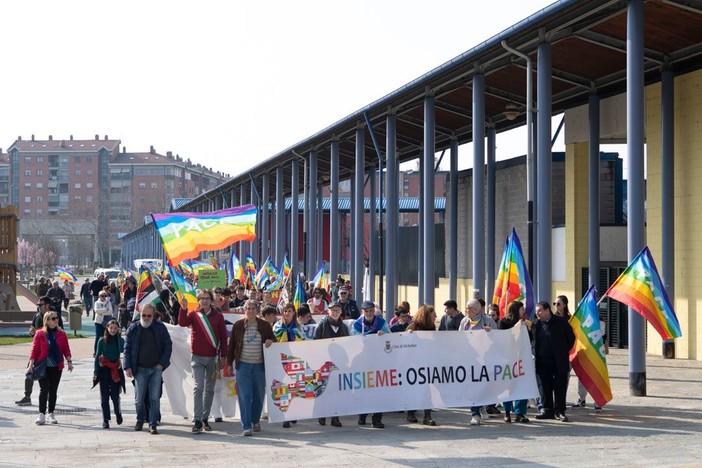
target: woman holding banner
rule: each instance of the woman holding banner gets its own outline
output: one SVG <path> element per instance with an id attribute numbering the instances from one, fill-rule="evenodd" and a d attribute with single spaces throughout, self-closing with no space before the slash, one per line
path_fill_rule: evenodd
<path id="1" fill-rule="evenodd" d="M 244 436 L 252 436 L 254 431 L 261 431 L 260 420 L 265 393 L 265 372 L 263 354 L 263 346 L 269 347 L 275 339 L 271 325 L 264 320 L 256 317 L 259 309 L 257 302 L 249 299 L 244 305 L 245 318 L 237 321 L 233 327 L 228 349 L 227 364 L 236 368 L 238 392 L 238 399 Z"/>
<path id="2" fill-rule="evenodd" d="M 277 342 L 283 342 L 300 341 L 304 340 L 302 333 L 299 328 L 296 316 L 295 306 L 292 302 L 285 305 L 282 311 L 280 320 L 273 325 L 273 332 Z M 284 428 L 291 428 L 291 422 L 286 420 L 283 424 Z M 293 421 L 294 424 L 297 421 Z"/>
<path id="3" fill-rule="evenodd" d="M 525 316 L 525 309 L 524 304 L 520 301 L 515 301 L 510 304 L 504 317 L 498 323 L 498 329 L 505 330 L 512 328 L 521 322 L 521 318 Z M 526 417 L 527 407 L 527 400 L 518 400 L 516 401 L 508 401 L 503 403 L 505 413 L 504 420 L 508 423 L 512 423 L 511 414 L 513 411 L 515 415 L 515 422 L 520 423 L 528 423 L 529 419 Z"/>

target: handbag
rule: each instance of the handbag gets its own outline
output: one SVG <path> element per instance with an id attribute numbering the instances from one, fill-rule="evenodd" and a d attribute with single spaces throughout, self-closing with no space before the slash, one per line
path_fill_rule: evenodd
<path id="1" fill-rule="evenodd" d="M 37 381 L 46 377 L 46 358 L 41 360 L 34 361 L 34 365 L 31 371 L 27 375 L 29 379 L 33 381 Z"/>

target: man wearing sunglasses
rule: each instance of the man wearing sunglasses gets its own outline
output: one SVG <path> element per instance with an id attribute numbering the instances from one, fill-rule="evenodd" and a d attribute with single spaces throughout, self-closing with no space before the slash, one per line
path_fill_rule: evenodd
<path id="1" fill-rule="evenodd" d="M 158 434 L 157 427 L 160 410 L 160 394 L 162 373 L 170 364 L 172 349 L 172 342 L 166 326 L 161 322 L 153 319 L 156 313 L 154 305 L 149 303 L 141 307 L 139 320 L 132 323 L 126 334 L 124 353 L 124 368 L 127 378 L 134 378 L 136 382 L 135 397 L 135 403 L 137 414 L 136 431 L 141 431 L 147 416 L 151 434 Z M 145 415 L 144 397 L 148 390 L 149 397 L 149 414 Z"/>

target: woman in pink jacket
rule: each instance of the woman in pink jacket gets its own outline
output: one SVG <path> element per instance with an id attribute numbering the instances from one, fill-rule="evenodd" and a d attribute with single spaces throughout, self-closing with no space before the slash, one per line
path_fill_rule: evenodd
<path id="1" fill-rule="evenodd" d="M 39 415 L 36 421 L 36 425 L 43 425 L 47 421 L 51 424 L 59 423 L 54 416 L 54 411 L 57 398 L 57 391 L 64 366 L 64 357 L 67 359 L 69 373 L 73 371 L 70 349 L 66 333 L 58 325 L 58 316 L 56 312 L 50 311 L 43 315 L 43 328 L 36 331 L 33 340 L 27 374 L 35 370 L 35 364 L 45 359 L 46 365 L 46 375 L 39 380 L 40 387 L 39 406 Z M 47 411 L 47 398 L 48 400 L 48 414 Z"/>

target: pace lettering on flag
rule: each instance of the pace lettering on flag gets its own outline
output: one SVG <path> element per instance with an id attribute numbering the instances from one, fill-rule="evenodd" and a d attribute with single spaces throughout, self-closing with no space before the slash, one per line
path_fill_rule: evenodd
<path id="1" fill-rule="evenodd" d="M 256 207 L 251 204 L 213 212 L 202 213 L 188 212 L 160 214 L 151 214 L 161 239 L 170 265 L 176 265 L 184 260 L 196 258 L 200 252 L 212 250 L 220 250 L 238 241 L 253 241 L 255 237 Z"/>
<path id="2" fill-rule="evenodd" d="M 576 339 L 574 346 L 570 351 L 570 362 L 580 381 L 585 387 L 594 400 L 596 404 L 602 407 L 613 398 L 606 362 L 605 349 L 602 337 L 603 336 L 598 313 L 594 287 L 592 285 L 580 302 L 575 312 L 568 321 L 573 329 Z"/>
<path id="3" fill-rule="evenodd" d="M 646 245 L 627 267 L 607 291 L 605 295 L 629 306 L 645 318 L 656 330 L 664 340 L 682 337 L 680 325 L 648 247 Z"/>

